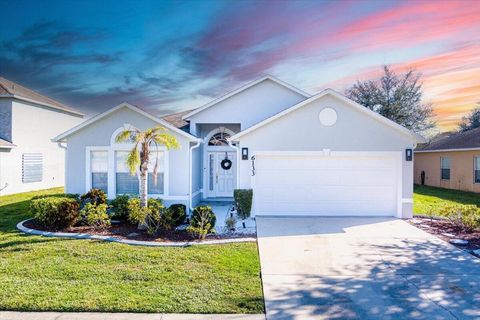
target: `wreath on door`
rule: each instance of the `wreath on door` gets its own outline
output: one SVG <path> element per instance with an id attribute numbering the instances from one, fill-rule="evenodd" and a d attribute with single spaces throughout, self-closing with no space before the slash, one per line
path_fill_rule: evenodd
<path id="1" fill-rule="evenodd" d="M 226 170 L 230 170 L 232 166 L 232 161 L 228 159 L 228 153 L 225 153 L 225 160 L 224 158 L 221 162 L 221 165 L 222 169 Z"/>

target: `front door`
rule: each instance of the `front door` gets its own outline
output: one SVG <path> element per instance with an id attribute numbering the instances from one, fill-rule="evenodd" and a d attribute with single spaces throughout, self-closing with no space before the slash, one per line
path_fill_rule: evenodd
<path id="1" fill-rule="evenodd" d="M 207 197 L 233 197 L 233 191 L 236 185 L 236 152 L 218 152 L 208 152 L 207 162 L 208 173 L 207 177 L 208 181 L 207 186 Z M 222 167 L 222 161 L 226 159 L 230 160 L 231 164 L 230 168 Z"/>

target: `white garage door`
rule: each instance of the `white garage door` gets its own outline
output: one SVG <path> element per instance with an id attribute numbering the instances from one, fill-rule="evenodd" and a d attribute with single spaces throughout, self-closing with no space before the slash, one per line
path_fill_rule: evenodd
<path id="1" fill-rule="evenodd" d="M 256 215 L 312 215 L 335 216 L 391 216 L 396 214 L 398 201 L 397 194 L 397 181 L 401 163 L 398 159 L 398 155 L 393 154 L 363 153 L 356 155 L 352 153 L 333 153 L 329 155 L 257 155 L 255 162 L 255 174 L 253 183 L 254 193 L 254 209 Z"/>

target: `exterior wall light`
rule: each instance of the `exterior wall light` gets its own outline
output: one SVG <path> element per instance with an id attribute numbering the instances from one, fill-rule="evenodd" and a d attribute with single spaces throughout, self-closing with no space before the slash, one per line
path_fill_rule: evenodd
<path id="1" fill-rule="evenodd" d="M 248 148 L 245 147 L 241 149 L 242 156 L 242 160 L 248 160 Z"/>

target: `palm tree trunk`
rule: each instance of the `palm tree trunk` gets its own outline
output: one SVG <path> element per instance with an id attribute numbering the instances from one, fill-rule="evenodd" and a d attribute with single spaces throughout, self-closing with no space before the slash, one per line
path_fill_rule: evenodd
<path id="1" fill-rule="evenodd" d="M 148 199 L 147 180 L 147 171 L 142 169 L 140 173 L 140 184 L 139 188 L 140 196 L 140 206 L 143 208 L 148 206 Z"/>
<path id="2" fill-rule="evenodd" d="M 148 164 L 143 164 L 141 165 L 140 176 L 140 183 L 139 187 L 140 199 L 140 204 L 141 208 L 146 208 L 148 205 L 148 186 L 147 182 L 148 172 Z M 143 223 L 138 224 L 138 229 L 143 230 L 147 229 L 147 225 Z"/>

